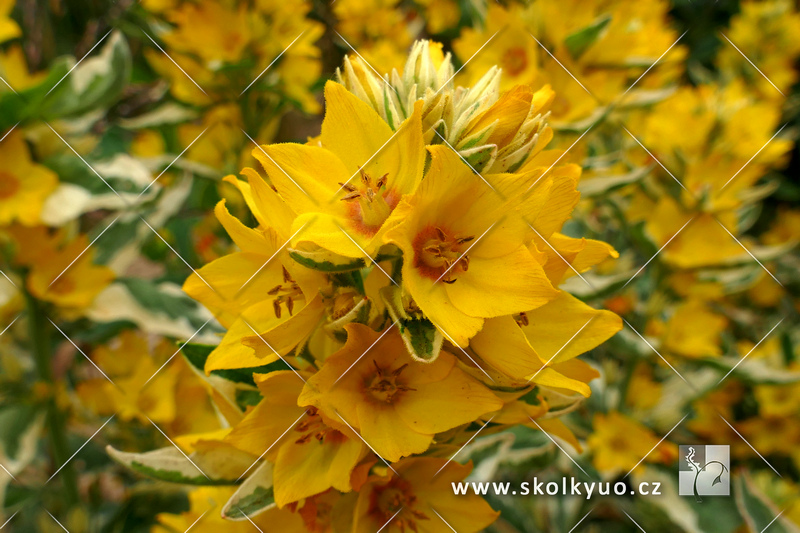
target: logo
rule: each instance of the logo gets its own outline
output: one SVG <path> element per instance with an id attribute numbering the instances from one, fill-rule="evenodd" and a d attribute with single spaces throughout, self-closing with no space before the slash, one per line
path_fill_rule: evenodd
<path id="1" fill-rule="evenodd" d="M 728 445 L 682 445 L 678 447 L 680 452 L 679 469 L 679 494 L 683 496 L 694 496 L 697 502 L 702 502 L 702 496 L 730 496 L 730 451 Z"/>

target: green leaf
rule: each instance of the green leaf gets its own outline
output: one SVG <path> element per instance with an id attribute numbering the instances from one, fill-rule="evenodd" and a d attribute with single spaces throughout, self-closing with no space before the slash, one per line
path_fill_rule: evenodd
<path id="1" fill-rule="evenodd" d="M 763 531 L 768 528 L 771 533 L 797 533 L 800 529 L 781 518 L 775 519 L 781 512 L 780 508 L 768 499 L 755 485 L 745 470 L 742 475 L 734 478 L 734 492 L 737 508 L 752 531 Z"/>
<path id="2" fill-rule="evenodd" d="M 273 486 L 273 473 L 271 463 L 264 461 L 256 470 L 237 490 L 222 509 L 222 516 L 227 519 L 235 521 L 243 521 L 253 517 L 267 510 L 275 505 Z"/>
<path id="3" fill-rule="evenodd" d="M 598 176 L 585 180 L 581 180 L 577 187 L 582 197 L 591 197 L 606 194 L 617 190 L 625 186 L 636 182 L 642 179 L 652 170 L 653 166 L 642 167 L 625 174 L 617 175 Z"/>
<path id="4" fill-rule="evenodd" d="M 168 482 L 191 485 L 236 485 L 240 477 L 252 464 L 252 456 L 231 446 L 216 442 L 210 442 L 205 446 L 195 445 L 197 450 L 187 456 L 180 450 L 173 446 L 142 453 L 134 453 L 122 452 L 108 445 L 106 449 L 111 458 L 123 466 L 148 477 Z"/>
<path id="5" fill-rule="evenodd" d="M 577 59 L 593 44 L 598 40 L 604 30 L 608 25 L 612 18 L 609 13 L 595 20 L 591 25 L 581 29 L 571 34 L 565 38 L 564 43 L 568 51 L 573 59 Z"/>
<path id="6" fill-rule="evenodd" d="M 126 278 L 117 280 L 126 286 L 129 291 L 138 302 L 146 308 L 161 311 L 170 317 L 176 319 L 194 313 L 196 305 L 189 297 L 168 294 L 160 290 L 158 285 L 152 281 L 138 278 Z"/>
<path id="7" fill-rule="evenodd" d="M 278 360 L 268 364 L 256 367 L 236 369 L 228 369 L 212 370 L 211 375 L 218 376 L 226 380 L 234 383 L 255 386 L 255 382 L 253 378 L 253 374 L 266 374 L 271 372 L 290 369 L 283 360 Z M 216 346 L 191 343 L 183 343 L 181 346 L 181 352 L 190 364 L 198 370 L 201 374 L 204 373 L 205 364 L 207 359 Z"/>
<path id="8" fill-rule="evenodd" d="M 427 319 L 423 317 L 410 316 L 403 307 L 400 288 L 391 285 L 380 290 L 381 296 L 392 318 L 398 324 L 404 343 L 413 359 L 423 362 L 432 362 L 438 357 L 444 339 L 440 331 Z"/>
<path id="9" fill-rule="evenodd" d="M 132 56 L 127 43 L 120 32 L 114 31 L 104 44 L 99 54 L 81 62 L 70 73 L 52 92 L 43 102 L 44 105 L 40 112 L 44 119 L 79 115 L 91 110 L 109 106 L 117 100 L 130 79 L 132 67 Z"/>
<path id="10" fill-rule="evenodd" d="M 324 272 L 345 272 L 362 269 L 366 264 L 365 260 L 360 258 L 348 258 L 322 249 L 311 251 L 307 251 L 296 249 L 289 249 L 289 255 L 298 263 L 308 268 Z"/>

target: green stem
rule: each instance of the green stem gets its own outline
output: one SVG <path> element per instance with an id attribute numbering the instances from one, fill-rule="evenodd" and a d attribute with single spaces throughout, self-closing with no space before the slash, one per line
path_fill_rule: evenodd
<path id="1" fill-rule="evenodd" d="M 57 405 L 49 334 L 50 329 L 45 316 L 42 311 L 41 303 L 25 290 L 25 295 L 28 313 L 29 338 L 36 367 L 40 380 L 48 385 L 51 392 L 46 401 L 46 417 L 53 463 L 59 467 L 64 465 L 59 474 L 63 487 L 63 500 L 68 507 L 72 507 L 80 501 L 76 474 L 72 464 L 67 462 L 70 457 L 68 448 L 65 421 L 65 417 Z"/>

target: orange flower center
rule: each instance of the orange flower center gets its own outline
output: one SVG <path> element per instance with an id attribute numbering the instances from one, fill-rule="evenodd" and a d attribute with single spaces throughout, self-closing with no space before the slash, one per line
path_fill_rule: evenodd
<path id="1" fill-rule="evenodd" d="M 402 510 L 398 517 L 393 521 L 394 525 L 402 531 L 408 530 L 418 532 L 417 521 L 429 520 L 429 517 L 420 511 L 413 508 L 416 503 L 417 499 L 409 482 L 398 477 L 394 477 L 390 481 L 383 485 L 375 487 L 370 495 L 368 513 L 374 520 L 382 525 L 387 523 L 397 513 Z"/>
<path id="2" fill-rule="evenodd" d="M 6 199 L 11 197 L 20 189 L 20 183 L 17 177 L 5 171 L 0 171 L 0 199 Z"/>
<path id="3" fill-rule="evenodd" d="M 340 183 L 345 193 L 341 200 L 347 202 L 349 218 L 354 221 L 357 229 L 365 235 L 372 236 L 377 232 L 396 206 L 399 200 L 398 195 L 392 190 L 387 187 L 388 173 L 375 180 L 362 169 L 359 169 L 361 180 L 357 185 L 349 183 Z"/>
<path id="4" fill-rule="evenodd" d="M 414 265 L 422 276 L 435 280 L 440 279 L 446 283 L 455 283 L 457 274 L 467 271 L 469 266 L 469 257 L 465 254 L 474 236 L 460 237 L 454 234 L 450 234 L 441 228 L 429 226 L 417 235 L 412 244 L 414 251 Z"/>
<path id="5" fill-rule="evenodd" d="M 282 305 L 285 305 L 291 317 L 293 312 L 295 301 L 300 300 L 304 300 L 304 296 L 299 286 L 284 267 L 283 270 L 283 279 L 284 283 L 276 286 L 266 294 L 276 297 L 273 300 L 273 307 L 276 318 L 281 318 L 282 312 Z"/>
<path id="6" fill-rule="evenodd" d="M 527 53 L 524 48 L 515 47 L 507 50 L 503 55 L 500 61 L 500 64 L 504 72 L 505 72 L 512 76 L 517 76 L 524 71 L 528 64 L 528 60 Z"/>
<path id="7" fill-rule="evenodd" d="M 298 424 L 294 427 L 294 431 L 302 434 L 293 442 L 300 445 L 305 444 L 315 439 L 320 443 L 340 443 L 346 441 L 347 437 L 342 433 L 335 429 L 328 427 L 323 421 L 319 415 L 317 409 L 313 407 L 309 407 L 306 413 L 306 417 Z"/>
<path id="8" fill-rule="evenodd" d="M 375 360 L 372 360 L 376 371 L 367 380 L 367 389 L 370 397 L 384 403 L 392 403 L 396 395 L 399 393 L 416 390 L 405 384 L 401 377 L 402 372 L 408 365 L 407 363 L 393 370 L 381 368 Z"/>

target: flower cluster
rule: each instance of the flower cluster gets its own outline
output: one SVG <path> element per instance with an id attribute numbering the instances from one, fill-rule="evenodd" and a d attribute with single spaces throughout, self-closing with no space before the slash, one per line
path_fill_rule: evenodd
<path id="1" fill-rule="evenodd" d="M 552 134 L 545 121 L 553 91 L 521 86 L 499 95 L 499 72 L 493 68 L 474 89 L 450 84 L 454 68 L 437 43 L 417 42 L 402 73 L 393 72 L 394 85 L 368 73 L 364 61 L 347 57 L 341 83 L 325 84 L 325 116 L 319 136 L 305 144 L 267 144 L 252 151 L 267 176 L 250 167 L 241 171 L 246 181 L 231 177 L 259 225 L 251 229 L 230 214 L 224 200 L 216 206 L 216 215 L 240 250 L 211 262 L 190 277 L 183 289 L 212 312 L 228 331 L 205 361 L 205 373 L 265 367 L 272 371 L 253 374 L 262 399 L 220 441 L 264 461 L 254 474 L 253 488 L 271 486 L 277 511 L 300 513 L 316 499 L 333 499 L 356 531 L 416 529 L 424 521 L 456 525 L 460 531 L 479 531 L 497 517 L 483 501 L 452 500 L 447 480 L 462 479 L 470 470 L 443 457 L 491 423 L 493 433 L 518 424 L 546 428 L 574 443 L 574 436 L 548 412 L 591 393 L 587 383 L 598 374 L 575 357 L 603 342 L 622 327 L 619 318 L 609 311 L 593 309 L 557 287 L 563 279 L 617 254 L 608 244 L 559 234 L 580 196 L 575 189 L 581 168 L 572 164 L 553 164 L 559 154 L 543 149 Z M 380 89 L 393 98 L 383 106 L 377 96 Z M 483 153 L 480 174 L 470 162 Z M 237 492 L 231 502 L 248 497 Z"/>

